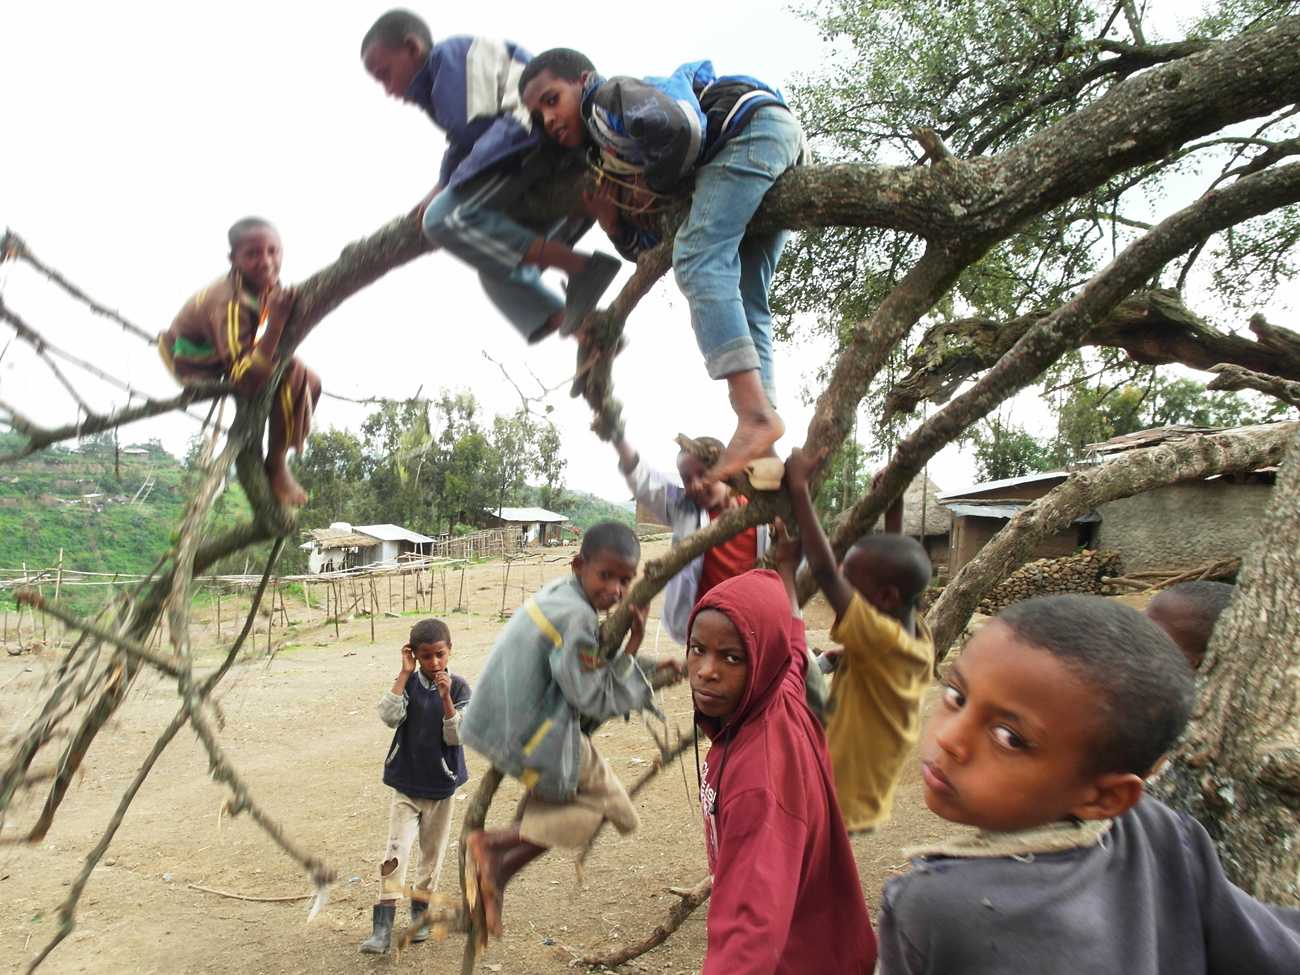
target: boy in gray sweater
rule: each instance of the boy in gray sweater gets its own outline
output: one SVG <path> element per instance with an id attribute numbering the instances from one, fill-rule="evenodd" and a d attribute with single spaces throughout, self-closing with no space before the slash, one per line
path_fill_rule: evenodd
<path id="1" fill-rule="evenodd" d="M 1169 636 L 1135 610 L 1097 596 L 1056 596 L 1027 600 L 1005 609 L 973 637 L 953 666 L 920 747 L 925 803 L 939 816 L 980 830 L 912 852 L 912 872 L 887 882 L 878 915 L 881 975 L 1051 972 L 1058 975 L 1186 975 L 1238 972 L 1267 975 L 1300 972 L 1300 911 L 1261 904 L 1226 880 L 1208 833 L 1196 821 L 1144 795 L 1144 781 L 1182 732 L 1194 702 L 1192 671 Z"/>
<path id="2" fill-rule="evenodd" d="M 630 635 L 624 650 L 607 662 L 600 651 L 598 616 L 624 597 L 636 573 L 640 555 L 640 544 L 629 526 L 601 521 L 587 530 L 571 576 L 549 583 L 513 614 L 495 642 L 461 727 L 462 740 L 528 789 L 514 822 L 505 829 L 473 832 L 467 839 L 468 861 L 481 896 L 488 930 L 500 938 L 502 893 L 517 870 L 551 847 L 583 847 L 607 819 L 624 835 L 637 829 L 640 819 L 623 785 L 590 741 L 590 731 L 604 719 L 653 706 L 651 685 L 636 656 L 644 635 L 645 612 L 634 607 Z M 660 665 L 680 669 L 676 661 L 665 661 Z"/>

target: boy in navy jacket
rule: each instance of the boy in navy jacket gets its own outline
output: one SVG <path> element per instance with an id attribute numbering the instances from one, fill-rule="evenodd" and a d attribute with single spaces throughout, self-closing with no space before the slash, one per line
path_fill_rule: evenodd
<path id="1" fill-rule="evenodd" d="M 373 909 L 372 936 L 360 947 L 362 953 L 384 953 L 389 949 L 397 902 L 402 897 L 410 851 L 418 834 L 420 850 L 419 870 L 412 891 L 412 921 L 420 925 L 412 940 L 418 942 L 429 938 L 428 924 L 420 921 L 427 908 L 429 891 L 435 890 L 448 839 L 456 789 L 468 779 L 460 735 L 461 716 L 472 695 L 467 682 L 447 669 L 451 653 L 451 637 L 446 623 L 428 618 L 413 626 L 408 643 L 402 647 L 402 669 L 377 708 L 383 722 L 395 730 L 384 767 L 384 783 L 393 788 L 388 846 L 380 865 L 381 894 Z"/>
<path id="2" fill-rule="evenodd" d="M 673 263 L 676 280 L 688 303 L 693 327 L 711 379 L 725 379 L 739 425 L 711 473 L 723 482 L 760 456 L 775 457 L 774 444 L 785 431 L 776 411 L 768 287 L 789 233 L 749 231 L 748 225 L 770 187 L 788 169 L 802 161 L 804 142 L 801 128 L 777 91 L 749 76 L 716 77 L 709 61 L 686 63 L 667 78 L 600 77 L 587 57 L 569 49 L 552 49 L 532 59 L 519 80 L 523 102 L 538 127 L 562 147 L 576 149 L 590 143 L 600 150 L 601 185 L 587 205 L 624 257 L 631 258 L 659 242 L 640 217 L 659 194 L 666 194 L 686 176 L 695 176 L 690 211 L 674 238 Z"/>
<path id="3" fill-rule="evenodd" d="M 1194 704 L 1194 675 L 1170 638 L 1136 610 L 1099 596 L 1063 595 L 1027 599 L 1000 612 L 969 641 L 949 671 L 919 749 L 925 803 L 939 817 L 980 830 L 910 851 L 912 871 L 886 882 L 878 914 L 881 975 L 1017 975 L 1034 972 L 1070 975 L 1291 975 L 1300 970 L 1300 910 L 1261 903 L 1228 882 L 1208 833 L 1197 821 L 1145 794 L 1145 780 L 1182 733 Z"/>
<path id="4" fill-rule="evenodd" d="M 531 55 L 511 42 L 478 37 L 452 37 L 435 44 L 427 23 L 410 11 L 398 9 L 383 14 L 365 35 L 361 48 L 364 67 L 390 96 L 422 108 L 448 139 L 437 185 L 421 203 L 423 232 L 430 243 L 447 250 L 476 269 L 488 298 L 531 344 L 558 330 L 567 337 L 593 308 L 620 268 L 611 255 L 577 253 L 571 247 L 592 224 L 589 220 L 561 220 L 547 227 L 525 227 L 503 212 L 533 184 L 579 159 L 550 145 L 521 106 L 517 81 Z M 569 277 L 564 299 L 541 283 L 542 269 L 556 267 Z"/>

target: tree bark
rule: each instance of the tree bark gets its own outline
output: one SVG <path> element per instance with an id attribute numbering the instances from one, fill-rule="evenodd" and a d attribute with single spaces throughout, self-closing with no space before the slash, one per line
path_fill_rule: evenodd
<path id="1" fill-rule="evenodd" d="M 1287 442 L 1286 456 L 1273 491 L 1260 538 L 1245 554 L 1235 594 L 1216 626 L 1197 678 L 1197 708 L 1165 774 L 1152 786 L 1157 796 L 1198 818 L 1214 838 L 1227 875 L 1237 885 L 1261 900 L 1300 907 L 1300 747 L 1300 686 L 1295 675 L 1300 642 L 1300 431 L 1299 427 Z"/>
<path id="2" fill-rule="evenodd" d="M 1193 436 L 1154 447 L 1130 451 L 1094 467 L 1072 473 L 1061 484 L 1017 513 L 972 560 L 962 567 L 927 614 L 937 650 L 944 652 L 959 636 L 982 598 L 1020 564 L 1039 541 L 1068 527 L 1074 519 L 1107 502 L 1137 494 L 1180 481 L 1253 470 L 1280 463 L 1287 440 L 1300 426 L 1296 424 L 1274 424 L 1231 433 Z"/>
<path id="3" fill-rule="evenodd" d="M 1275 376 L 1252 371 L 1233 364 L 1221 363 L 1211 367 L 1209 371 L 1219 374 L 1207 385 L 1207 389 L 1231 391 L 1249 389 L 1253 389 L 1275 397 L 1290 405 L 1300 407 L 1300 383 Z"/>
<path id="4" fill-rule="evenodd" d="M 1175 289 L 1138 292 L 1118 305 L 1099 323 L 1090 328 L 1081 338 L 1078 345 L 1121 348 L 1135 362 L 1146 365 L 1180 364 L 1211 372 L 1216 364 L 1227 363 L 1293 380 L 1300 380 L 1300 334 L 1270 325 L 1258 314 L 1249 321 L 1257 341 L 1211 329 L 1184 305 Z M 910 372 L 891 389 L 884 413 L 885 420 L 897 412 L 911 413 L 923 399 L 942 405 L 962 382 L 991 367 L 1032 327 L 1050 314 L 1041 309 L 1001 323 L 979 318 L 940 323 L 928 329 L 909 361 Z"/>
<path id="5" fill-rule="evenodd" d="M 1211 191 L 1188 207 L 1161 222 L 1127 248 L 1085 286 L 1078 296 L 1032 327 L 980 381 L 918 427 L 899 446 L 866 495 L 838 519 L 830 540 L 838 558 L 870 527 L 935 453 L 975 422 L 1031 382 L 1110 310 L 1142 284 L 1153 271 L 1219 230 L 1300 198 L 1300 162 L 1240 179 L 1223 190 Z M 801 595 L 811 581 L 801 579 Z"/>

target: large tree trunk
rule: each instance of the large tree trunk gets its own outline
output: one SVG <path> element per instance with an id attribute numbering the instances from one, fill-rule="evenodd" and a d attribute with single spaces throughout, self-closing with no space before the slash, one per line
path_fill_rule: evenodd
<path id="1" fill-rule="evenodd" d="M 1232 881 L 1262 900 L 1300 907 L 1300 682 L 1297 678 L 1297 660 L 1300 655 L 1300 429 L 1290 437 L 1260 538 L 1244 557 L 1236 594 L 1217 625 L 1198 677 L 1198 702 L 1193 718 L 1171 763 L 1152 791 L 1199 819 L 1214 838 L 1224 867 Z"/>

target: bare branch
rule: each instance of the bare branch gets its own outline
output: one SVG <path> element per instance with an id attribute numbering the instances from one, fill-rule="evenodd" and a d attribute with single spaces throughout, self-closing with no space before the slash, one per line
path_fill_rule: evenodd
<path id="1" fill-rule="evenodd" d="M 27 966 L 26 975 L 31 975 L 57 945 L 73 932 L 75 924 L 75 908 L 94 869 L 110 845 L 132 802 L 158 759 L 189 716 L 188 704 L 183 704 L 159 737 L 141 764 L 99 840 L 86 857 L 81 871 L 72 883 L 68 894 L 59 909 L 59 923 L 55 934 Z"/>
<path id="2" fill-rule="evenodd" d="M 65 279 L 60 273 L 39 261 L 31 251 L 23 239 L 7 228 L 0 240 L 0 262 L 8 260 L 19 259 L 24 260 L 73 297 L 83 302 L 96 314 L 108 318 L 121 326 L 123 330 L 152 345 L 158 337 L 126 320 L 119 312 L 99 304 Z"/>
<path id="3" fill-rule="evenodd" d="M 109 628 L 89 619 L 78 616 L 59 604 L 46 599 L 36 592 L 25 589 L 15 594 L 15 601 L 29 605 L 58 619 L 71 628 L 87 633 L 104 642 L 174 678 L 181 676 L 182 668 L 177 662 L 161 656 L 125 634 L 112 632 Z"/>
<path id="4" fill-rule="evenodd" d="M 646 953 L 666 940 L 711 894 L 712 876 L 706 876 L 689 891 L 681 895 L 681 900 L 670 908 L 668 917 L 662 922 L 642 941 L 605 953 L 584 955 L 579 959 L 583 964 L 606 968 L 613 968 Z"/>
<path id="5" fill-rule="evenodd" d="M 104 415 L 92 413 L 76 423 L 56 428 L 43 428 L 18 412 L 12 407 L 0 401 L 0 408 L 7 416 L 6 422 L 15 430 L 29 438 L 29 442 L 19 451 L 0 457 L 0 464 L 21 459 L 58 442 L 120 427 L 135 421 L 185 408 L 195 402 L 215 399 L 230 393 L 230 387 L 224 383 L 190 385 L 178 396 L 165 400 L 149 400 L 142 404 Z"/>

